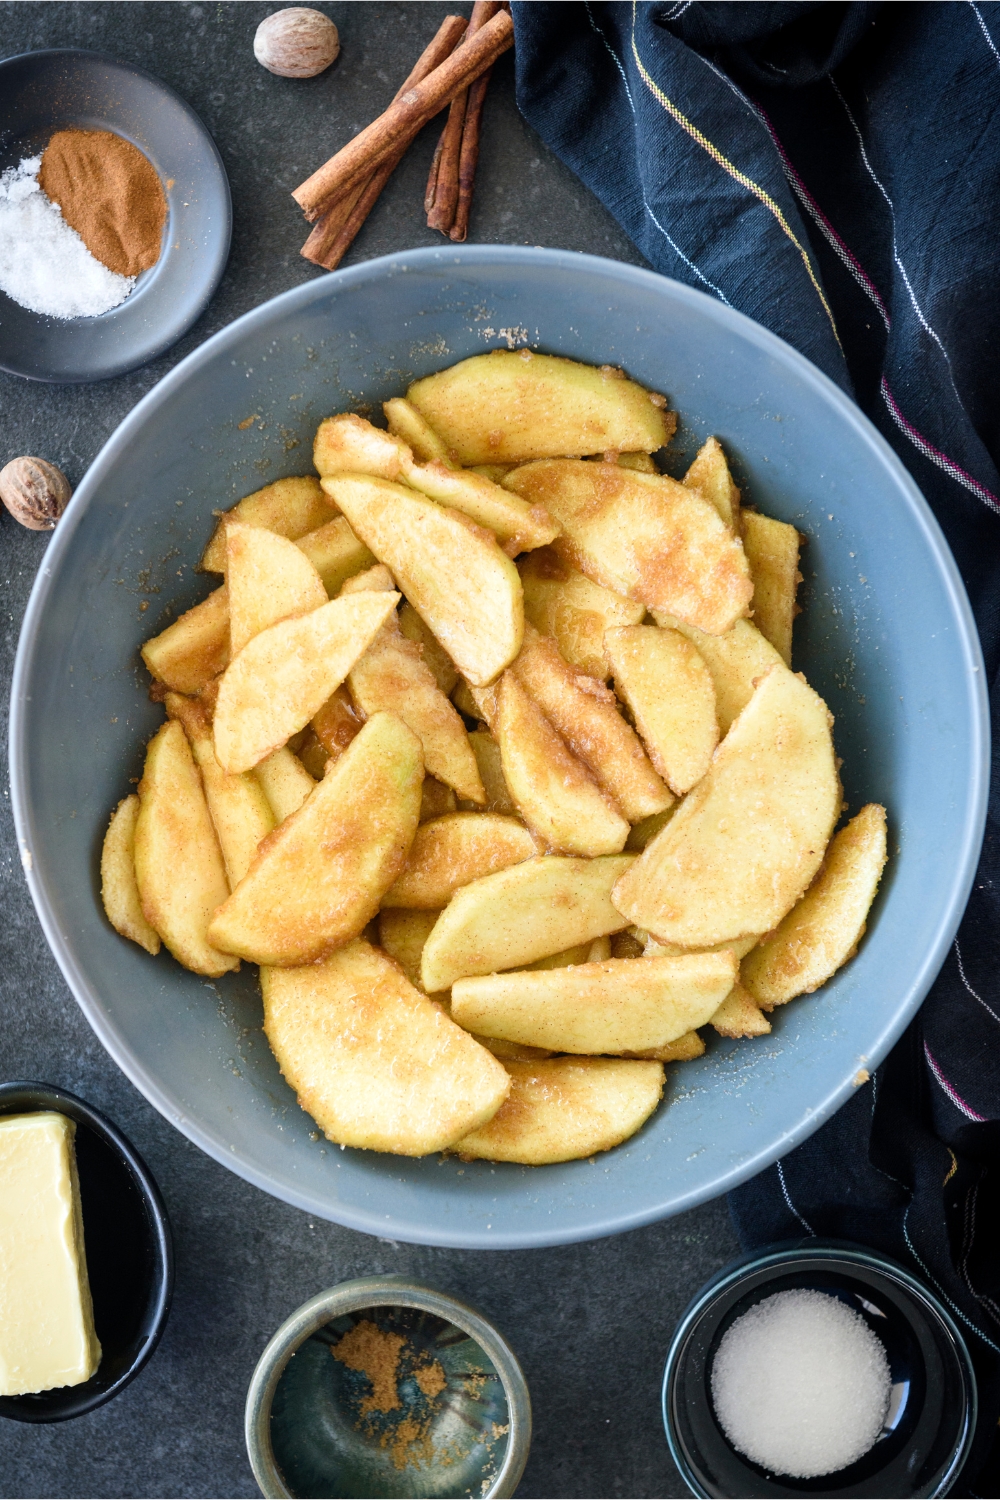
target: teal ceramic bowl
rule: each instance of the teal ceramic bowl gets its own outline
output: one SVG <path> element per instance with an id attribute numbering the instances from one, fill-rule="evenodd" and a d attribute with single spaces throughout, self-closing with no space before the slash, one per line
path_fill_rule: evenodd
<path id="1" fill-rule="evenodd" d="M 247 1449 L 258 1484 L 266 1497 L 477 1497 L 481 1500 L 513 1496 L 527 1461 L 531 1436 L 531 1409 L 527 1385 L 514 1354 L 498 1332 L 473 1307 L 433 1289 L 395 1277 L 373 1277 L 346 1282 L 310 1299 L 281 1326 L 262 1354 L 248 1392 L 245 1420 Z"/>
<path id="2" fill-rule="evenodd" d="M 967 599 L 941 532 L 905 469 L 855 405 L 811 364 L 774 336 L 717 301 L 645 270 L 574 254 L 514 247 L 471 246 L 414 251 L 339 271 L 279 296 L 210 339 L 162 380 L 120 425 L 77 490 L 50 543 L 26 613 L 15 671 L 11 716 L 12 799 L 23 862 L 43 927 L 69 985 L 105 1046 L 144 1095 L 199 1146 L 254 1183 L 298 1206 L 370 1234 L 454 1246 L 507 1248 L 559 1243 L 619 1232 L 688 1208 L 738 1185 L 805 1138 L 850 1096 L 858 1071 L 875 1067 L 916 1011 L 947 953 L 967 897 L 984 828 L 988 759 L 987 705 L 981 655 Z M 667 397 L 683 418 L 671 461 L 682 467 L 709 433 L 721 436 L 749 500 L 808 535 L 794 662 L 830 703 L 850 808 L 872 799 L 888 805 L 891 859 L 859 953 L 826 987 L 776 1012 L 772 1035 L 753 1042 L 712 1041 L 703 1059 L 669 1068 L 665 1103 L 633 1139 L 599 1158 L 536 1169 L 342 1151 L 324 1142 L 285 1084 L 261 1032 L 261 1004 L 253 965 L 214 985 L 117 937 L 102 916 L 98 856 L 110 811 L 141 772 L 144 744 L 163 716 L 149 701 L 138 645 L 209 589 L 193 570 L 215 525 L 214 512 L 276 477 L 308 471 L 313 432 L 322 416 L 345 408 L 372 410 L 420 376 L 493 346 L 521 343 L 586 361 L 617 364 Z"/>

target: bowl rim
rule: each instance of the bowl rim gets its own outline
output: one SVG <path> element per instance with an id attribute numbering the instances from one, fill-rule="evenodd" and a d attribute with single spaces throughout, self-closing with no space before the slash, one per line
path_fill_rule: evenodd
<path id="1" fill-rule="evenodd" d="M 466 245 L 398 252 L 324 275 L 280 294 L 238 318 L 187 355 L 144 396 L 105 442 L 71 499 L 53 535 L 32 588 L 20 633 L 12 681 L 9 723 L 11 801 L 19 853 L 42 930 L 69 987 L 99 1039 L 121 1069 L 153 1106 L 211 1157 L 256 1186 L 300 1208 L 362 1232 L 457 1248 L 494 1249 L 530 1248 L 590 1240 L 640 1227 L 709 1201 L 750 1179 L 811 1135 L 854 1094 L 854 1079 L 846 1078 L 784 1134 L 748 1158 L 671 1200 L 630 1208 L 563 1229 L 491 1230 L 388 1224 L 375 1208 L 334 1203 L 285 1181 L 278 1186 L 256 1161 L 194 1120 L 159 1081 L 151 1065 L 135 1056 L 118 1034 L 95 984 L 77 963 L 61 933 L 56 912 L 32 863 L 32 811 L 27 796 L 27 726 L 35 642 L 56 565 L 68 550 L 107 471 L 125 454 L 134 434 L 201 365 L 236 348 L 247 331 L 266 327 L 284 309 L 300 309 L 368 282 L 423 269 L 540 265 L 572 275 L 578 269 L 661 296 L 665 284 L 675 301 L 713 319 L 791 370 L 829 404 L 896 479 L 898 493 L 937 568 L 955 620 L 956 653 L 964 659 L 972 708 L 968 757 L 970 772 L 959 857 L 949 895 L 926 935 L 926 953 L 909 995 L 862 1060 L 873 1071 L 908 1025 L 941 968 L 961 919 L 974 878 L 985 828 L 990 766 L 989 710 L 982 650 L 967 593 L 943 531 L 901 460 L 853 400 L 803 355 L 766 328 L 709 295 L 643 268 L 569 251 L 506 245 Z"/>
<path id="2" fill-rule="evenodd" d="M 391 1274 L 352 1279 L 318 1293 L 295 1310 L 277 1329 L 259 1358 L 247 1392 L 244 1423 L 246 1447 L 256 1481 L 265 1497 L 291 1497 L 273 1453 L 270 1434 L 271 1407 L 277 1385 L 292 1355 L 313 1333 L 336 1317 L 370 1308 L 389 1306 L 411 1307 L 432 1313 L 457 1326 L 486 1352 L 501 1379 L 507 1401 L 510 1429 L 504 1460 L 483 1500 L 506 1500 L 514 1494 L 527 1462 L 532 1436 L 532 1414 L 528 1385 L 514 1352 L 498 1330 L 477 1310 L 465 1302 L 418 1281 Z"/>
<path id="3" fill-rule="evenodd" d="M 218 171 L 224 223 L 211 258 L 211 270 L 205 279 L 201 294 L 180 322 L 175 322 L 136 357 L 131 356 L 100 373 L 44 374 L 29 372 L 5 362 L 0 351 L 0 369 L 19 378 L 45 385 L 76 385 L 114 379 L 143 368 L 163 355 L 185 336 L 206 311 L 219 286 L 227 266 L 231 249 L 233 220 L 232 191 L 222 154 L 212 133 L 189 101 L 167 82 L 140 65 L 100 49 L 77 47 L 49 47 L 23 51 L 0 59 L 0 74 L 16 65 L 64 57 L 72 57 L 103 64 L 134 76 L 170 98 L 190 118 L 192 129 L 202 137 Z M 102 316 L 110 316 L 119 310 L 115 308 Z"/>
<path id="4" fill-rule="evenodd" d="M 698 1484 L 675 1433 L 671 1413 L 671 1396 L 679 1356 L 689 1335 L 717 1298 L 756 1272 L 771 1269 L 776 1275 L 791 1264 L 816 1260 L 840 1260 L 846 1268 L 859 1265 L 901 1285 L 939 1321 L 950 1338 L 963 1371 L 966 1398 L 965 1419 L 961 1439 L 933 1495 L 947 1495 L 969 1453 L 974 1440 L 978 1415 L 978 1386 L 969 1349 L 959 1327 L 939 1296 L 899 1263 L 873 1248 L 823 1236 L 774 1244 L 749 1252 L 726 1265 L 694 1295 L 678 1322 L 667 1353 L 661 1387 L 661 1414 L 668 1448 L 682 1478 L 693 1496 L 707 1497 L 708 1492 Z"/>
<path id="5" fill-rule="evenodd" d="M 131 1175 L 149 1212 L 159 1283 L 150 1318 L 151 1332 L 130 1365 L 112 1385 L 77 1403 L 72 1411 L 36 1413 L 27 1406 L 23 1412 L 0 1409 L 0 1416 L 11 1420 L 34 1424 L 49 1424 L 73 1419 L 91 1412 L 116 1396 L 141 1372 L 155 1351 L 162 1336 L 170 1310 L 174 1283 L 174 1260 L 172 1236 L 166 1208 L 158 1187 L 143 1158 L 129 1140 L 106 1116 L 80 1097 L 57 1086 L 38 1081 L 11 1081 L 0 1084 L 0 1118 L 20 1109 L 24 1114 L 51 1111 L 64 1114 L 92 1131 L 109 1146 Z M 80 1387 L 65 1387 L 69 1401 Z M 22 1398 L 3 1397 L 3 1407 Z"/>

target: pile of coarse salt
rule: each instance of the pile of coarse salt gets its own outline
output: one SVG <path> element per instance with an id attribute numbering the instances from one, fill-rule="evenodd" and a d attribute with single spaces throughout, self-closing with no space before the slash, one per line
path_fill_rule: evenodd
<path id="1" fill-rule="evenodd" d="M 59 207 L 42 192 L 37 179 L 42 157 L 24 158 L 18 166 L 0 173 L 0 288 L 17 303 L 33 311 L 64 319 L 101 314 L 121 304 L 133 289 L 136 278 L 122 276 L 110 270 L 92 255 L 80 235 L 67 224 Z"/>
<path id="2" fill-rule="evenodd" d="M 891 1376 L 884 1346 L 859 1314 L 834 1296 L 804 1288 L 776 1293 L 751 1308 L 730 1326 L 721 1341 L 710 1372 L 714 1411 L 728 1439 L 739 1452 L 772 1473 L 802 1479 L 822 1476 L 849 1466 L 870 1449 L 882 1431 L 891 1395 Z"/>

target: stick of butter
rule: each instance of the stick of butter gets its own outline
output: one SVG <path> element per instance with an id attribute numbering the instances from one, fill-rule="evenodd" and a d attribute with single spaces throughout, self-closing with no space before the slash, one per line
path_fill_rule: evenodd
<path id="1" fill-rule="evenodd" d="M 102 1351 L 95 1332 L 85 1255 L 82 1214 L 74 1148 L 75 1123 L 57 1112 L 0 1117 L 0 1395 L 13 1396 L 83 1383 L 97 1371 Z"/>

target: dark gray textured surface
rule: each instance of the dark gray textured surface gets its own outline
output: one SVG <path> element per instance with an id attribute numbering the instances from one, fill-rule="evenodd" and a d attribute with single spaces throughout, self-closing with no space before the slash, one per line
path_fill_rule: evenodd
<path id="1" fill-rule="evenodd" d="M 87 1027 L 45 946 L 23 882 L 6 806 L 0 828 L 0 1077 L 45 1079 L 80 1093 L 119 1123 L 149 1161 L 171 1212 L 178 1255 L 174 1310 L 161 1347 L 140 1379 L 108 1407 L 73 1423 L 45 1428 L 0 1424 L 0 1494 L 11 1496 L 254 1495 L 256 1491 L 241 1439 L 243 1398 L 256 1358 L 279 1321 L 316 1290 L 350 1276 L 395 1270 L 464 1296 L 495 1320 L 524 1363 L 535 1407 L 535 1442 L 520 1494 L 528 1496 L 673 1496 L 685 1493 L 667 1453 L 659 1417 L 659 1382 L 670 1333 L 687 1299 L 737 1248 L 721 1202 L 619 1239 L 538 1252 L 457 1252 L 391 1244 L 312 1220 L 229 1175 L 166 1124 L 115 1068 Z M 273 78 L 252 59 L 253 30 L 274 6 L 257 4 L 90 4 L 0 4 L 0 56 L 48 46 L 90 46 L 144 66 L 176 88 L 200 114 L 218 141 L 234 191 L 234 240 L 227 274 L 207 314 L 169 355 L 131 376 L 93 386 L 47 387 L 0 375 L 0 465 L 24 452 L 54 460 L 76 484 L 107 436 L 155 381 L 205 337 L 269 297 L 320 273 L 297 255 L 307 229 L 288 191 L 384 106 L 445 13 L 468 6 L 370 4 L 324 5 L 341 30 L 342 54 L 329 73 L 305 82 Z M 516 113 L 509 55 L 493 75 L 470 239 L 562 246 L 638 263 L 642 260 L 602 208 L 543 147 Z M 348 262 L 439 240 L 422 221 L 422 196 L 436 129 L 418 139 L 347 257 Z M 0 516 L 0 628 L 2 632 L 4 745 L 8 686 L 21 616 L 47 538 L 20 529 L 4 511 Z"/>

